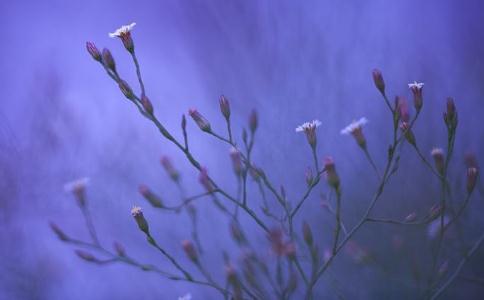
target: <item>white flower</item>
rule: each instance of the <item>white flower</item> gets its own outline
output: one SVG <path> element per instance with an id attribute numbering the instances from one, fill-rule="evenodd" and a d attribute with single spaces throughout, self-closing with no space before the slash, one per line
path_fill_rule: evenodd
<path id="1" fill-rule="evenodd" d="M 414 83 L 409 83 L 408 86 L 410 89 L 414 88 L 418 89 L 422 89 L 424 85 L 424 83 L 420 82 L 422 83 L 418 83 L 417 81 L 412 82 Z"/>
<path id="2" fill-rule="evenodd" d="M 86 177 L 82 178 L 80 178 L 73 181 L 69 182 L 64 185 L 64 190 L 67 192 L 75 192 L 80 191 L 85 189 L 88 184 L 90 180 L 90 178 Z"/>
<path id="3" fill-rule="evenodd" d="M 296 128 L 296 132 L 305 132 L 309 130 L 315 129 L 315 128 L 320 126 L 322 123 L 318 120 L 312 120 L 314 121 L 306 122 Z"/>
<path id="4" fill-rule="evenodd" d="M 178 297 L 178 300 L 191 300 L 192 298 L 191 294 L 189 293 L 185 294 L 184 296 Z"/>
<path id="5" fill-rule="evenodd" d="M 129 33 L 133 28 L 136 24 L 136 23 L 132 22 L 134 23 L 132 23 L 128 25 L 124 25 L 119 28 L 113 33 L 109 33 L 109 36 L 112 38 L 121 37 L 124 35 Z"/>
<path id="6" fill-rule="evenodd" d="M 138 216 L 142 214 L 142 210 L 141 207 L 137 206 L 135 206 L 131 209 L 131 213 L 133 217 L 134 217 Z"/>
<path id="7" fill-rule="evenodd" d="M 342 129 L 340 133 L 343 134 L 351 134 L 356 130 L 360 128 L 364 125 L 368 123 L 368 120 L 364 117 L 363 117 L 358 120 L 355 120 L 343 129 Z"/>

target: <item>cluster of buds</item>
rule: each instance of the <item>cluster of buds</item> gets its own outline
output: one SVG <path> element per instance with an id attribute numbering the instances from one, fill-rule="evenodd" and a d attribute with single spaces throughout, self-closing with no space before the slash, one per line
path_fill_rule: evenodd
<path id="1" fill-rule="evenodd" d="M 326 172 L 327 181 L 329 185 L 337 191 L 339 191 L 340 181 L 339 177 L 336 171 L 335 165 L 333 159 L 330 157 L 326 157 L 324 163 L 324 169 Z"/>
<path id="2" fill-rule="evenodd" d="M 86 203 L 86 198 L 85 191 L 86 193 L 86 188 L 90 180 L 89 178 L 85 177 L 73 181 L 68 183 L 64 185 L 64 190 L 73 194 L 79 207 L 84 208 Z"/>
<path id="3" fill-rule="evenodd" d="M 155 194 L 145 185 L 140 185 L 139 188 L 139 193 L 154 207 L 159 208 L 163 208 L 164 206 L 162 201 L 160 197 Z"/>
<path id="4" fill-rule="evenodd" d="M 362 127 L 369 122 L 368 121 L 365 117 L 363 117 L 358 120 L 356 120 L 351 123 L 343 129 L 342 129 L 340 133 L 344 135 L 348 135 L 351 134 L 355 139 L 357 143 L 361 148 L 365 150 L 366 148 L 366 139 L 363 133 Z"/>
<path id="5" fill-rule="evenodd" d="M 199 176 L 199 181 L 206 190 L 208 192 L 213 192 L 215 189 L 209 176 L 206 168 L 201 168 Z"/>
<path id="6" fill-rule="evenodd" d="M 435 166 L 438 173 L 442 176 L 444 172 L 445 166 L 445 162 L 444 153 L 443 149 L 439 148 L 434 148 L 433 150 L 432 148 L 431 154 L 434 160 Z"/>
<path id="7" fill-rule="evenodd" d="M 413 94 L 414 100 L 414 106 L 417 112 L 419 112 L 421 109 L 423 105 L 423 97 L 422 92 L 424 84 L 425 83 L 419 83 L 415 81 L 412 83 L 408 84 L 408 88 L 409 87 Z"/>
<path id="8" fill-rule="evenodd" d="M 161 165 L 162 165 L 166 172 L 169 176 L 174 182 L 178 182 L 180 177 L 180 176 L 179 172 L 175 169 L 170 159 L 166 156 L 162 156 L 160 160 Z"/>
<path id="9" fill-rule="evenodd" d="M 145 234 L 149 235 L 149 227 L 147 222 L 146 219 L 145 219 L 141 208 L 137 206 L 135 206 L 131 209 L 131 213 L 135 220 L 140 230 L 144 232 Z"/>
<path id="10" fill-rule="evenodd" d="M 134 53 L 134 44 L 131 36 L 131 32 L 132 28 L 137 24 L 133 22 L 134 23 L 128 24 L 130 25 L 125 25 L 116 30 L 114 33 L 110 33 L 109 36 L 112 38 L 120 38 L 122 42 L 125 47 L 130 53 Z"/>
<path id="11" fill-rule="evenodd" d="M 230 105 L 227 98 L 223 95 L 222 94 L 219 100 L 220 110 L 222 114 L 226 120 L 228 122 L 230 118 L 231 111 L 230 109 Z"/>
<path id="12" fill-rule="evenodd" d="M 374 69 L 372 72 L 373 80 L 376 87 L 380 92 L 383 95 L 385 95 L 385 85 L 383 77 L 381 71 L 377 69 Z"/>
<path id="13" fill-rule="evenodd" d="M 237 148 L 233 147 L 230 150 L 230 157 L 231 159 L 234 172 L 235 173 L 237 177 L 240 177 L 242 175 L 243 169 L 241 155 L 240 151 Z"/>
<path id="14" fill-rule="evenodd" d="M 182 243 L 182 247 L 185 253 L 190 260 L 195 263 L 198 263 L 198 255 L 196 250 L 192 242 L 188 240 L 183 240 Z"/>
<path id="15" fill-rule="evenodd" d="M 310 122 L 306 122 L 296 128 L 296 132 L 304 132 L 307 138 L 307 140 L 312 149 L 315 150 L 316 148 L 317 143 L 316 132 L 316 128 L 320 126 L 321 122 L 318 120 L 314 120 Z"/>
<path id="16" fill-rule="evenodd" d="M 443 115 L 444 117 L 444 121 L 447 126 L 448 130 L 454 132 L 457 126 L 458 120 L 458 118 L 457 113 L 453 98 L 448 97 L 446 107 L 446 113 L 445 111 Z"/>
<path id="17" fill-rule="evenodd" d="M 196 109 L 190 109 L 189 111 L 189 115 L 190 115 L 197 125 L 202 131 L 210 133 L 211 131 L 211 126 L 207 119 L 200 114 Z"/>

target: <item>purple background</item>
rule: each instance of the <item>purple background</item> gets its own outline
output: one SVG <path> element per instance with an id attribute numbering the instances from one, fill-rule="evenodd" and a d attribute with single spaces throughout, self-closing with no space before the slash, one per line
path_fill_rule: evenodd
<path id="1" fill-rule="evenodd" d="M 353 119 L 365 116 L 371 121 L 365 129 L 371 151 L 381 168 L 385 160 L 385 149 L 390 137 L 390 120 L 384 105 L 372 83 L 371 71 L 375 66 L 382 70 L 391 95 L 399 94 L 411 98 L 407 83 L 415 80 L 425 82 L 424 110 L 415 132 L 420 146 L 427 154 L 433 146 L 445 146 L 445 133 L 441 115 L 447 95 L 455 97 L 461 120 L 451 178 L 462 185 L 464 170 L 461 158 L 466 151 L 475 151 L 480 159 L 484 150 L 482 125 L 484 85 L 484 6 L 481 1 L 304 1 L 303 5 L 293 1 L 1 1 L 0 8 L 2 106 L 0 110 L 0 299 L 172 299 L 190 292 L 195 300 L 214 297 L 213 291 L 183 283 L 175 283 L 123 265 L 100 267 L 80 261 L 69 247 L 58 241 L 46 225 L 54 219 L 68 234 L 88 238 L 82 218 L 71 196 L 63 192 L 64 183 L 83 175 L 92 178 L 88 191 L 90 207 L 103 244 L 110 245 L 114 239 L 123 242 L 129 253 L 141 260 L 162 266 L 166 263 L 145 241 L 128 212 L 133 204 L 142 204 L 159 242 L 188 265 L 180 250 L 180 241 L 190 236 L 187 216 L 166 215 L 149 209 L 137 192 L 137 185 L 146 183 L 174 204 L 178 200 L 176 191 L 158 163 L 161 154 L 170 155 L 183 174 L 184 182 L 192 195 L 202 191 L 196 180 L 197 175 L 178 152 L 124 99 L 115 85 L 85 51 L 85 42 L 89 40 L 112 51 L 121 74 L 137 90 L 135 74 L 129 57 L 118 40 L 110 39 L 107 34 L 123 24 L 137 22 L 133 35 L 148 93 L 162 122 L 180 138 L 179 117 L 195 106 L 210 120 L 217 131 L 223 132 L 224 124 L 218 110 L 218 96 L 224 93 L 231 101 L 237 138 L 251 109 L 256 108 L 261 118 L 254 157 L 277 185 L 284 184 L 291 200 L 304 191 L 303 171 L 311 162 L 310 152 L 303 136 L 293 131 L 298 124 L 317 118 L 324 123 L 318 131 L 320 158 L 332 154 L 338 166 L 344 191 L 344 217 L 350 225 L 354 224 L 368 202 L 376 182 L 362 153 L 351 139 L 338 133 Z M 407 146 L 403 151 L 401 174 L 395 178 L 376 210 L 379 215 L 400 218 L 415 210 L 425 210 L 438 200 L 439 186 Z M 416 296 L 397 280 L 390 279 L 370 267 L 356 267 L 343 259 L 338 259 L 332 269 L 344 296 L 350 299 L 386 297 L 407 299 Z M 232 242 L 227 242 L 227 221 L 210 205 L 201 204 L 200 208 L 202 239 L 208 252 L 207 263 L 219 279 L 222 274 L 221 250 L 226 249 L 236 261 L 238 251 Z M 230 190 L 235 191 L 227 147 L 200 132 L 189 119 L 189 131 L 192 149 L 214 177 Z M 409 247 L 417 251 L 425 246 L 423 237 L 392 227 L 368 225 L 356 238 L 373 249 L 380 259 L 396 266 L 405 264 L 404 255 L 385 251 L 395 231 L 405 235 Z M 330 244 L 332 219 L 321 209 L 316 193 L 305 206 L 299 220 L 309 220 L 322 246 Z M 466 235 L 472 240 L 484 226 L 479 213 L 483 208 L 481 196 L 475 196 L 466 226 Z M 483 289 L 459 281 L 447 295 L 479 295 Z M 329 275 L 323 277 L 317 288 L 320 296 L 336 298 Z M 269 244 L 259 231 L 253 238 L 264 254 Z M 251 220 L 244 220 L 245 229 L 256 228 Z M 397 274 L 408 278 L 408 270 Z M 475 259 L 475 269 L 482 259 Z"/>

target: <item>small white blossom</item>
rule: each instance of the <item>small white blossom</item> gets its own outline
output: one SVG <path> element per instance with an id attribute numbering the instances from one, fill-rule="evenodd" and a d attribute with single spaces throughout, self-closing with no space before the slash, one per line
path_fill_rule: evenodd
<path id="1" fill-rule="evenodd" d="M 434 156 L 443 156 L 444 154 L 444 150 L 441 148 L 433 148 L 431 151 L 431 155 Z"/>
<path id="2" fill-rule="evenodd" d="M 132 22 L 134 23 L 132 23 L 128 25 L 124 25 L 119 28 L 113 33 L 109 33 L 109 36 L 112 38 L 121 37 L 126 34 L 130 32 L 136 24 L 136 23 Z"/>
<path id="3" fill-rule="evenodd" d="M 409 83 L 408 86 L 410 89 L 414 88 L 418 89 L 422 89 L 424 85 L 424 83 L 420 83 L 416 81 L 412 82 L 414 83 Z"/>
<path id="4" fill-rule="evenodd" d="M 134 217 L 138 216 L 142 214 L 142 210 L 141 207 L 137 206 L 135 206 L 131 209 L 131 213 L 133 217 Z"/>
<path id="5" fill-rule="evenodd" d="M 184 296 L 178 297 L 178 300 L 191 300 L 192 298 L 191 294 L 189 293 L 185 294 Z"/>
<path id="6" fill-rule="evenodd" d="M 90 178 L 86 177 L 82 178 L 80 178 L 73 181 L 69 182 L 64 185 L 64 190 L 67 192 L 74 192 L 82 190 L 84 190 L 88 184 L 90 180 Z"/>
<path id="7" fill-rule="evenodd" d="M 320 126 L 322 123 L 318 120 L 312 120 L 314 121 L 306 122 L 296 128 L 296 132 L 304 132 L 315 128 Z"/>
<path id="8" fill-rule="evenodd" d="M 350 124 L 343 129 L 342 129 L 340 133 L 343 134 L 351 134 L 356 130 L 360 128 L 364 125 L 368 123 L 368 120 L 364 117 L 363 117 L 358 120 L 355 120 Z"/>

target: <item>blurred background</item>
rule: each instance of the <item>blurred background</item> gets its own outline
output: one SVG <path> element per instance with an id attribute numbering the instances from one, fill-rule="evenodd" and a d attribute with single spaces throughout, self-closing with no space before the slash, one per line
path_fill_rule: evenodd
<path id="1" fill-rule="evenodd" d="M 373 68 L 382 69 L 389 95 L 412 97 L 407 84 L 416 80 L 424 83 L 424 109 L 414 131 L 419 145 L 429 160 L 431 148 L 446 145 L 446 132 L 442 117 L 446 97 L 454 96 L 460 119 L 456 148 L 450 175 L 457 203 L 463 200 L 465 179 L 464 153 L 473 152 L 481 162 L 484 148 L 482 118 L 484 111 L 484 4 L 478 0 L 450 1 L 272 1 L 39 1 L 0 1 L 2 104 L 0 110 L 0 299 L 173 299 L 191 292 L 193 299 L 213 299 L 219 296 L 210 289 L 181 282 L 173 282 L 125 265 L 98 266 L 81 260 L 51 232 L 47 222 L 54 221 L 68 234 L 85 240 L 89 237 L 72 195 L 64 192 L 64 184 L 80 177 L 89 177 L 88 202 L 101 241 L 108 249 L 114 241 L 120 241 L 132 257 L 169 269 L 167 262 L 147 242 L 130 215 L 132 205 L 142 205 L 158 242 L 189 267 L 179 243 L 191 235 L 188 215 L 164 213 L 151 209 L 138 193 L 138 184 L 148 184 L 169 203 L 181 201 L 177 190 L 159 164 L 160 155 L 168 155 L 182 174 L 183 183 L 189 195 L 202 192 L 196 173 L 174 146 L 164 139 L 120 93 L 118 88 L 84 49 L 87 40 L 112 50 L 119 72 L 138 92 L 135 70 L 120 41 L 107 36 L 123 24 L 138 23 L 132 33 L 148 94 L 162 123 L 180 139 L 180 118 L 191 108 L 196 108 L 210 120 L 217 133 L 225 130 L 217 99 L 223 93 L 231 102 L 235 135 L 238 141 L 250 111 L 256 108 L 260 119 L 253 159 L 277 186 L 284 185 L 289 201 L 295 202 L 305 190 L 304 172 L 313 160 L 304 136 L 295 132 L 295 127 L 311 119 L 320 119 L 318 156 L 333 156 L 342 181 L 344 222 L 351 228 L 363 213 L 378 183 L 364 156 L 351 137 L 340 135 L 340 130 L 355 119 L 365 116 L 370 122 L 365 128 L 369 150 L 382 169 L 391 137 L 391 119 L 370 75 Z M 343 252 L 316 287 L 316 297 L 328 299 L 415 299 L 419 294 L 416 283 L 424 275 L 431 256 L 426 227 L 404 228 L 388 225 L 367 224 L 355 237 L 356 244 L 372 256 L 371 262 L 359 263 Z M 402 219 L 414 210 L 421 217 L 439 200 L 439 184 L 410 147 L 403 147 L 399 174 L 393 178 L 375 209 L 374 216 Z M 205 252 L 204 262 L 217 279 L 223 278 L 222 250 L 228 252 L 235 263 L 241 253 L 228 236 L 228 222 L 208 200 L 196 203 L 199 218 L 200 238 Z M 194 153 L 219 184 L 235 194 L 236 186 L 230 163 L 228 147 L 202 132 L 188 119 L 189 140 Z M 310 222 L 320 250 L 330 246 L 334 220 L 321 205 L 321 197 L 330 190 L 323 183 L 306 202 L 295 223 L 298 231 L 303 220 Z M 483 299 L 484 249 L 475 255 L 443 298 Z M 484 229 L 482 187 L 472 198 L 460 235 L 468 247 Z M 242 218 L 242 225 L 262 255 L 271 261 L 267 239 L 251 220 Z M 454 270 L 463 252 L 447 250 L 448 270 Z M 257 185 L 249 184 L 249 201 L 260 214 Z M 278 211 L 274 199 L 269 203 Z"/>

